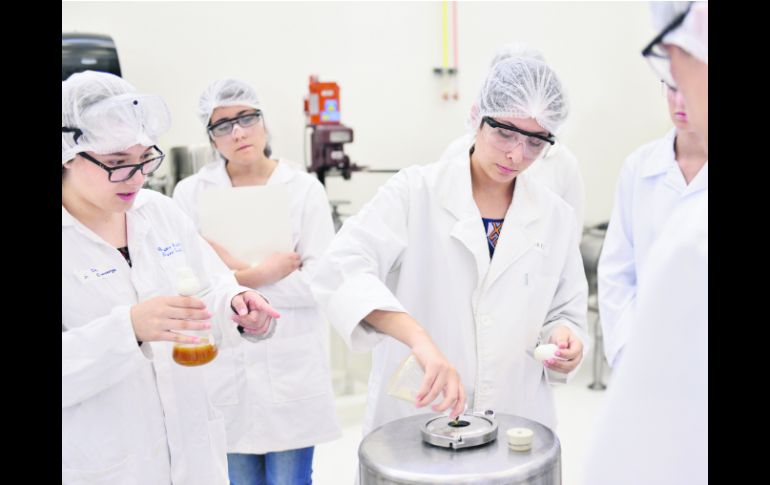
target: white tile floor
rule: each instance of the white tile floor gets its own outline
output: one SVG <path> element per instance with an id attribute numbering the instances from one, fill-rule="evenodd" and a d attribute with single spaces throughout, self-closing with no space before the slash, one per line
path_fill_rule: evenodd
<path id="1" fill-rule="evenodd" d="M 585 446 L 592 425 L 605 391 L 596 391 L 588 389 L 588 385 L 592 380 L 592 356 L 590 355 L 573 381 L 566 385 L 554 387 L 557 412 L 559 423 L 557 431 L 562 447 L 562 481 L 564 485 L 575 485 L 582 475 L 582 468 L 585 452 Z M 313 480 L 315 485 L 347 485 L 353 483 L 355 461 L 358 445 L 361 439 L 361 422 L 365 401 L 365 395 L 354 395 L 338 399 L 338 408 L 343 427 L 343 436 L 335 441 L 318 445 L 315 452 Z M 605 362 L 605 370 L 604 383 L 608 381 L 608 373 Z"/>

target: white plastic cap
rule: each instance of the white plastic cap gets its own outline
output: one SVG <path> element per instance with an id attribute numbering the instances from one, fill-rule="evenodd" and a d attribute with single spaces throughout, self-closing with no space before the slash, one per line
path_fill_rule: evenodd
<path id="1" fill-rule="evenodd" d="M 200 288 L 200 283 L 193 270 L 187 266 L 182 266 L 177 268 L 177 292 L 183 296 L 191 296 L 196 294 Z"/>
<path id="2" fill-rule="evenodd" d="M 533 441 L 534 433 L 530 428 L 509 428 L 506 433 L 509 447 L 517 451 L 525 451 L 530 449 Z"/>

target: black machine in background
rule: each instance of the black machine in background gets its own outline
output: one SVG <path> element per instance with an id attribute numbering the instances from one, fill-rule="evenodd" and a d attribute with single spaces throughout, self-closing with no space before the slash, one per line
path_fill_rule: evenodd
<path id="1" fill-rule="evenodd" d="M 62 81 L 66 80 L 72 74 L 88 70 L 98 71 L 111 73 L 122 77 L 120 65 L 115 44 L 110 36 L 101 34 L 77 33 L 66 33 L 62 32 Z"/>
<path id="2" fill-rule="evenodd" d="M 343 144 L 353 141 L 353 129 L 340 124 L 338 125 L 314 125 L 311 137 L 311 154 L 312 164 L 309 171 L 315 171 L 320 182 L 325 185 L 325 176 L 328 170 L 335 170 L 346 180 L 350 180 L 351 172 L 360 168 L 350 162 L 348 155 L 344 153 Z"/>
<path id="3" fill-rule="evenodd" d="M 344 144 L 353 142 L 353 130 L 341 123 L 339 85 L 335 82 L 320 82 L 317 75 L 311 75 L 309 79 L 309 94 L 304 100 L 304 110 L 307 120 L 306 129 L 313 130 L 310 136 L 311 142 L 311 164 L 307 168 L 309 172 L 315 172 L 320 182 L 325 185 L 326 172 L 342 175 L 345 180 L 350 180 L 351 172 L 363 169 L 350 162 L 348 155 L 344 151 Z"/>
<path id="4" fill-rule="evenodd" d="M 350 180 L 352 172 L 383 173 L 397 173 L 395 169 L 373 169 L 352 163 L 349 157 L 344 151 L 344 145 L 353 141 L 353 129 L 341 124 L 340 99 L 340 88 L 336 82 L 321 82 L 316 74 L 309 77 L 308 95 L 304 100 L 304 109 L 307 123 L 304 137 L 306 144 L 308 139 L 307 130 L 310 130 L 310 163 L 307 162 L 307 146 L 304 150 L 305 164 L 308 171 L 315 173 L 320 182 L 325 185 L 326 175 L 340 175 L 346 180 Z M 337 214 L 337 207 L 334 203 L 334 214 Z M 348 201 L 335 201 L 340 204 Z"/>

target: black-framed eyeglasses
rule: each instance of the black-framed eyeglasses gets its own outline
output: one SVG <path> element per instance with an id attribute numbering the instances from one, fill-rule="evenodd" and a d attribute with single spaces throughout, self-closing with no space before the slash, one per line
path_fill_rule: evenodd
<path id="1" fill-rule="evenodd" d="M 488 124 L 492 129 L 489 133 L 489 139 L 492 144 L 496 148 L 506 152 L 513 150 L 519 143 L 524 147 L 524 155 L 529 158 L 535 158 L 540 155 L 546 148 L 555 143 L 555 138 L 552 134 L 545 135 L 538 133 L 529 132 L 512 125 L 502 123 L 488 116 L 482 117 L 482 128 L 484 123 Z"/>
<path id="2" fill-rule="evenodd" d="M 675 95 L 678 91 L 678 88 L 675 86 L 671 86 L 661 79 L 660 81 L 661 85 L 662 93 L 665 97 L 666 96 L 670 93 L 669 92 Z"/>
<path id="3" fill-rule="evenodd" d="M 692 3 L 690 3 L 685 10 L 671 21 L 642 51 L 642 55 L 649 63 L 654 72 L 660 77 L 662 81 L 672 88 L 676 88 L 676 84 L 670 73 L 670 57 L 663 44 L 664 37 L 681 25 L 690 10 Z"/>
<path id="4" fill-rule="evenodd" d="M 134 176 L 137 171 L 141 171 L 142 175 L 148 175 L 159 169 L 166 155 L 155 145 L 141 156 L 149 159 L 139 164 L 123 165 L 111 167 L 99 161 L 85 152 L 79 152 L 78 155 L 91 162 L 97 165 L 108 172 L 108 179 L 110 182 L 117 183 L 128 180 Z"/>
<path id="5" fill-rule="evenodd" d="M 217 137 L 228 135 L 232 132 L 236 123 L 243 128 L 249 127 L 255 125 L 260 119 L 262 115 L 261 110 L 247 113 L 232 118 L 219 120 L 216 124 L 212 124 L 207 127 L 212 136 Z"/>

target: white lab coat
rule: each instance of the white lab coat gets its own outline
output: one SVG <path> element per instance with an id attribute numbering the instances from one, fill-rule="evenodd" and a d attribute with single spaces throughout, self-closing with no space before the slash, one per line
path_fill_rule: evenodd
<path id="1" fill-rule="evenodd" d="M 520 176 L 491 262 L 482 217 L 471 194 L 470 160 L 466 152 L 430 165 L 409 167 L 395 174 L 360 212 L 347 220 L 320 262 L 311 287 L 322 310 L 352 350 L 363 351 L 374 347 L 367 401 L 368 405 L 363 427 L 364 433 L 389 421 L 429 410 L 386 395 L 388 381 L 410 349 L 401 343 L 377 331 L 361 319 L 375 309 L 407 312 L 424 327 L 459 373 L 467 393 L 469 408 L 476 411 L 488 409 L 524 416 L 554 428 L 556 423 L 550 381 L 565 382 L 567 375 L 547 370 L 530 355 L 538 343 L 547 341 L 554 326 L 567 325 L 586 344 L 587 285 L 580 256 L 573 210 L 560 198 L 524 174 Z"/>
<path id="2" fill-rule="evenodd" d="M 171 342 L 146 342 L 139 346 L 133 331 L 130 314 L 131 305 L 155 296 L 175 294 L 176 268 L 185 264 L 192 268 L 205 287 L 198 295 L 218 318 L 212 318 L 223 347 L 244 342 L 227 316 L 233 314 L 228 305 L 232 297 L 247 289 L 239 286 L 211 248 L 199 236 L 192 223 L 169 198 L 150 190 L 141 190 L 134 205 L 126 214 L 128 245 L 133 268 L 118 251 L 74 218 L 62 206 L 62 483 L 67 484 L 228 484 L 223 416 L 211 404 L 205 392 L 202 368 L 180 366 L 173 362 Z"/>
<path id="3" fill-rule="evenodd" d="M 708 193 L 703 196 L 689 198 L 676 208 L 650 249 L 652 255 L 639 278 L 636 314 L 637 324 L 632 327 L 623 355 L 623 362 L 614 374 L 596 422 L 595 429 L 587 454 L 584 485 L 706 485 L 708 479 Z"/>
<path id="4" fill-rule="evenodd" d="M 559 196 L 572 207 L 576 215 L 578 235 L 582 236 L 585 206 L 585 195 L 584 184 L 578 161 L 565 145 L 558 141 L 551 148 L 546 157 L 535 161 L 527 170 L 528 176 L 536 179 Z M 445 150 L 441 158 L 451 158 L 461 152 L 467 153 L 475 141 L 475 132 L 468 132 L 453 141 Z"/>
<path id="5" fill-rule="evenodd" d="M 672 129 L 662 138 L 640 147 L 627 158 L 622 168 L 616 192 L 615 204 L 603 245 L 598 267 L 598 299 L 603 333 L 605 354 L 612 367 L 616 368 L 636 318 L 635 312 L 638 274 L 653 254 L 650 249 L 670 216 L 678 206 L 689 207 L 689 199 L 707 197 L 708 181 L 708 164 L 706 163 L 688 185 L 675 159 L 674 146 L 676 130 Z"/>
<path id="6" fill-rule="evenodd" d="M 258 454 L 302 448 L 338 438 L 341 434 L 335 410 L 329 365 L 326 349 L 326 325 L 309 290 L 309 276 L 316 268 L 319 257 L 328 246 L 334 234 L 329 204 L 323 187 L 313 175 L 292 168 L 286 160 L 281 159 L 266 185 L 286 184 L 289 191 L 293 249 L 301 255 L 302 267 L 276 283 L 258 288 L 281 315 L 272 338 L 232 350 L 223 350 L 219 358 L 205 369 L 213 374 L 209 382 L 224 382 L 236 374 L 238 394 L 227 393 L 220 385 L 210 387 L 212 401 L 226 414 L 228 434 L 228 452 Z M 199 194 L 210 188 L 232 186 L 223 161 L 219 160 L 205 166 L 197 173 L 179 182 L 174 190 L 174 200 L 198 222 Z M 270 209 L 255 207 L 254 211 Z"/>

